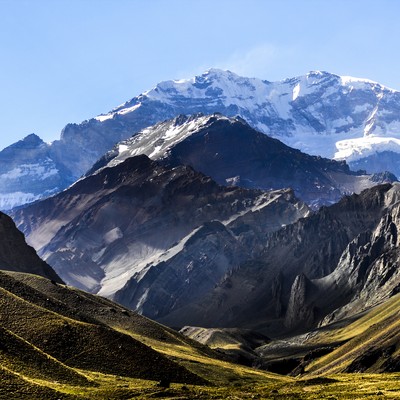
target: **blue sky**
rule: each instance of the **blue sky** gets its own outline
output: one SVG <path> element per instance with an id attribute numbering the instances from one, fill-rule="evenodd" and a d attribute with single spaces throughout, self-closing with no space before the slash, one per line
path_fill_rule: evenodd
<path id="1" fill-rule="evenodd" d="M 163 80 L 186 78 L 201 73 L 211 67 L 229 69 L 241 75 L 257 77 L 273 81 L 304 74 L 311 70 L 324 70 L 334 73 L 372 79 L 400 91 L 400 25 L 398 21 L 400 13 L 400 0 L 133 0 L 0 0 L 0 149 L 33 132 L 48 141 L 59 138 L 61 130 L 68 122 L 79 122 L 107 111 L 146 90 Z"/>

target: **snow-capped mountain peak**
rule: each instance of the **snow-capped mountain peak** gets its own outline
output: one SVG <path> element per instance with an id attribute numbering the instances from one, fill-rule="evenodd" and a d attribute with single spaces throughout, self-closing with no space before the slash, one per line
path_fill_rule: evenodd
<path id="1" fill-rule="evenodd" d="M 96 174 L 105 167 L 113 167 L 124 161 L 128 158 L 143 154 L 147 155 L 150 159 L 159 160 L 165 158 L 168 154 L 170 149 L 190 136 L 203 129 L 217 120 L 222 120 L 231 124 L 238 122 L 248 125 L 247 123 L 239 117 L 235 118 L 229 118 L 217 113 L 210 115 L 204 115 L 200 113 L 190 116 L 180 115 L 170 120 L 167 120 L 150 127 L 144 129 L 132 137 L 117 144 L 114 149 L 107 153 L 105 157 L 106 162 L 100 167 L 96 164 L 93 170 L 89 170 L 87 176 L 96 171 Z"/>
<path id="2" fill-rule="evenodd" d="M 305 75 L 276 82 L 271 82 L 255 78 L 242 77 L 232 72 L 212 68 L 200 75 L 187 79 L 165 81 L 107 114 L 96 118 L 101 122 L 122 115 L 128 117 L 153 104 L 166 119 L 181 113 L 188 114 L 201 112 L 205 114 L 220 112 L 229 116 L 239 115 L 255 128 L 281 140 L 291 146 L 311 154 L 332 158 L 339 155 L 336 143 L 372 135 L 376 136 L 399 135 L 398 129 L 400 105 L 400 94 L 371 80 L 337 75 L 324 71 L 311 71 Z"/>
<path id="3" fill-rule="evenodd" d="M 216 69 L 210 69 L 203 74 L 190 79 L 175 81 L 165 81 L 160 83 L 153 89 L 142 95 L 151 100 L 163 101 L 171 104 L 175 102 L 174 97 L 190 99 L 211 99 L 220 100 L 226 105 L 241 103 L 238 100 L 242 101 L 250 98 L 254 101 L 254 92 L 266 85 L 263 81 L 253 78 L 243 78 L 229 71 L 224 71 Z M 262 92 L 262 97 L 266 99 L 266 94 Z"/>
<path id="4" fill-rule="evenodd" d="M 376 172 L 387 169 L 400 175 L 400 161 L 394 163 L 391 155 L 386 163 L 380 163 L 382 149 L 400 158 L 400 147 L 396 144 L 400 139 L 400 92 L 388 88 L 370 80 L 332 74 L 324 71 L 311 71 L 304 75 L 275 82 L 240 76 L 230 71 L 210 69 L 202 74 L 191 78 L 165 81 L 108 112 L 78 124 L 68 124 L 62 131 L 60 139 L 50 144 L 39 144 L 43 149 L 43 159 L 50 158 L 59 172 L 58 187 L 36 182 L 32 177 L 32 184 L 15 190 L 16 182 L 9 182 L 2 188 L 8 195 L 13 191 L 40 194 L 62 189 L 85 173 L 97 160 L 117 143 L 130 137 L 148 127 L 182 114 L 189 115 L 201 113 L 207 115 L 218 112 L 229 117 L 240 116 L 252 127 L 308 154 L 350 161 L 353 168 Z M 0 158 L 0 175 L 19 167 L 4 153 Z M 165 151 L 167 144 L 181 136 L 174 127 L 169 138 L 164 138 L 159 151 Z M 31 164 L 38 164 L 33 153 L 25 155 L 32 158 Z M 38 137 L 24 140 L 24 145 L 31 141 L 37 144 Z M 370 156 L 376 157 L 374 162 L 361 161 Z"/>
<path id="5" fill-rule="evenodd" d="M 368 79 L 364 78 L 360 78 L 349 76 L 340 76 L 340 78 L 342 85 L 345 85 L 353 87 L 353 88 L 358 86 L 358 88 L 363 89 L 361 88 L 370 86 L 374 87 L 379 91 L 386 91 L 393 92 L 393 93 L 397 92 L 396 90 L 383 85 L 375 81 Z"/>

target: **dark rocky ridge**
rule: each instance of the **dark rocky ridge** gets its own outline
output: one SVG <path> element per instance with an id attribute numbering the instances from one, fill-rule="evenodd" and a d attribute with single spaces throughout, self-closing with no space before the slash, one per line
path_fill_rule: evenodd
<path id="1" fill-rule="evenodd" d="M 14 216 L 28 237 L 68 282 L 113 298 L 125 305 L 171 326 L 183 325 L 256 328 L 272 334 L 308 329 L 322 323 L 351 315 L 388 297 L 397 290 L 395 261 L 388 262 L 389 249 L 378 243 L 396 243 L 394 229 L 397 219 L 385 220 L 394 211 L 399 200 L 399 186 L 387 184 L 364 191 L 359 195 L 347 196 L 332 207 L 324 207 L 306 219 L 308 212 L 304 205 L 297 201 L 290 190 L 268 192 L 221 186 L 187 166 L 166 167 L 142 155 L 103 169 L 83 179 L 61 194 L 15 212 Z M 387 288 L 383 292 L 375 275 L 367 275 L 378 268 Z M 355 267 L 348 267 L 348 260 L 357 260 Z M 356 301 L 360 294 L 369 301 Z M 166 166 L 171 158 L 163 159 Z"/>
<path id="2" fill-rule="evenodd" d="M 14 223 L 10 217 L 0 212 L 0 234 L 1 238 L 0 243 L 0 270 L 16 271 L 30 273 L 40 275 L 48 278 L 60 283 L 63 281 L 60 278 L 48 264 L 39 258 L 34 249 L 26 244 L 24 236 L 16 227 Z"/>
<path id="3" fill-rule="evenodd" d="M 114 165 L 132 155 L 145 154 L 169 167 L 181 165 L 189 165 L 223 185 L 236 185 L 247 188 L 269 190 L 291 187 L 300 199 L 315 207 L 336 202 L 345 194 L 358 193 L 365 188 L 374 186 L 378 183 L 395 181 L 396 177 L 391 174 L 370 176 L 351 172 L 346 163 L 308 155 L 285 145 L 281 142 L 253 129 L 242 118 L 227 118 L 219 114 L 208 116 L 200 114 L 191 116 L 181 115 L 175 118 L 147 128 L 133 137 L 118 144 L 92 167 L 88 176 L 107 165 Z"/>

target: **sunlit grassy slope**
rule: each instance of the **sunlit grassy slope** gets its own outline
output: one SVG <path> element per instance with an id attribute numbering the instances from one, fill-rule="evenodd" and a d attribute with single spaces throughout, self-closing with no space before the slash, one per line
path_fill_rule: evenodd
<path id="1" fill-rule="evenodd" d="M 311 373 L 319 373 L 324 367 L 329 376 L 294 378 L 277 375 L 230 363 L 209 348 L 193 341 L 172 330 L 134 313 L 108 300 L 31 275 L 0 272 L 0 399 L 149 399 L 158 397 L 176 399 L 245 399 L 249 398 L 276 399 L 329 399 L 400 398 L 400 374 L 340 374 L 332 375 L 334 368 L 330 366 L 332 361 L 323 359 L 309 367 Z M 371 328 L 369 320 L 380 324 L 389 320 L 399 305 L 399 299 L 392 299 L 386 309 L 375 309 L 369 318 L 364 317 L 350 325 L 344 330 L 326 331 L 323 337 L 313 339 L 324 341 L 355 340 L 357 334 L 365 334 Z M 172 383 L 168 389 L 156 386 L 162 379 Z M 392 329 L 388 321 L 387 328 Z"/>
<path id="2" fill-rule="evenodd" d="M 315 374 L 349 372 L 379 372 L 383 370 L 400 370 L 400 293 L 379 306 L 375 308 L 347 326 L 330 330 L 324 330 L 318 333 L 309 343 L 318 344 L 345 342 L 334 351 L 310 364 L 305 371 Z"/>
<path id="3" fill-rule="evenodd" d="M 202 387 L 216 385 L 232 385 L 236 382 L 248 382 L 252 384 L 286 381 L 291 379 L 235 365 L 225 361 L 210 349 L 187 338 L 172 330 L 128 310 L 108 300 L 79 291 L 37 276 L 10 272 L 0 272 L 0 365 L 3 378 L 0 384 L 0 398 L 10 398 L 10 393 L 15 393 L 16 398 L 64 398 L 56 392 L 68 397 L 87 398 L 127 398 L 147 390 L 154 391 L 156 383 L 163 380 L 181 385 L 198 385 Z"/>

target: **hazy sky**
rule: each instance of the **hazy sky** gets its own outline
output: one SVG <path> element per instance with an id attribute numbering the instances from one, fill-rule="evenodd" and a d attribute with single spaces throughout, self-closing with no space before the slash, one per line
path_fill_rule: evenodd
<path id="1" fill-rule="evenodd" d="M 400 0 L 134 0 L 0 0 L 0 149 L 34 132 L 47 141 L 59 138 L 61 129 L 69 122 L 79 122 L 107 111 L 148 89 L 163 80 L 187 78 L 213 67 L 228 69 L 245 76 L 251 76 L 273 81 L 304 74 L 311 70 L 325 70 L 333 73 L 368 78 L 400 90 Z"/>

